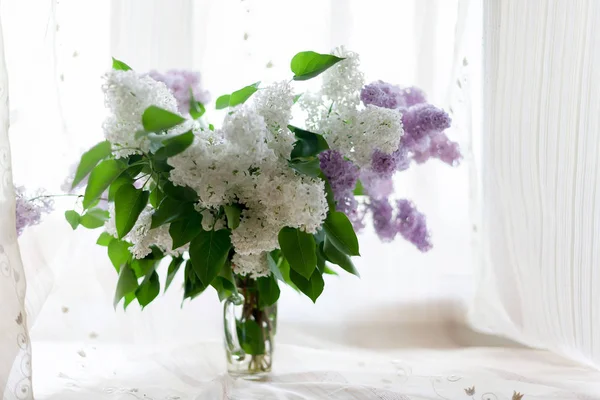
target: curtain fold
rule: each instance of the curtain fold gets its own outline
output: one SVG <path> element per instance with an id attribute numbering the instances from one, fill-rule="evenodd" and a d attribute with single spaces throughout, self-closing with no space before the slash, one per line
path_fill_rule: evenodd
<path id="1" fill-rule="evenodd" d="M 12 180 L 11 161 L 11 153 L 8 139 L 9 117 L 8 78 L 4 54 L 4 41 L 2 31 L 2 24 L 0 20 L 0 392 L 5 400 L 26 400 L 33 399 L 31 383 L 31 349 L 27 326 L 27 316 L 24 305 L 26 286 L 25 276 L 20 258 L 15 226 L 15 194 Z"/>
<path id="2" fill-rule="evenodd" d="M 600 69 L 600 2 L 593 0 L 553 1 L 486 0 L 485 5 L 485 100 L 482 173 L 483 191 L 483 251 L 473 318 L 478 328 L 505 335 L 529 345 L 551 349 L 575 359 L 600 366 L 600 304 L 597 300 L 600 292 L 600 192 L 600 173 L 598 155 L 600 148 Z"/>

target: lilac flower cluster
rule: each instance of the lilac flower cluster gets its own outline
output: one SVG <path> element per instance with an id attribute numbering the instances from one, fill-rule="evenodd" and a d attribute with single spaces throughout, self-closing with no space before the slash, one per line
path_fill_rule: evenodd
<path id="1" fill-rule="evenodd" d="M 201 90 L 200 83 L 200 74 L 194 71 L 180 70 L 170 70 L 165 73 L 161 73 L 153 70 L 148 75 L 155 80 L 164 83 L 168 88 L 176 99 L 179 111 L 183 114 L 188 114 L 190 108 L 191 92 L 196 100 L 204 104 L 208 103 L 210 99 L 208 92 Z"/>
<path id="2" fill-rule="evenodd" d="M 331 185 L 337 205 L 337 210 L 347 213 L 357 229 L 363 228 L 363 219 L 366 213 L 371 213 L 375 231 L 383 241 L 391 241 L 398 235 L 412 243 L 421 251 L 428 251 L 432 246 L 424 215 L 417 210 L 413 203 L 408 200 L 398 200 L 393 207 L 390 197 L 393 193 L 393 176 L 396 172 L 408 169 L 413 160 L 417 163 L 422 163 L 431 158 L 437 158 L 450 165 L 457 165 L 461 158 L 458 144 L 449 140 L 444 131 L 450 127 L 451 119 L 446 112 L 426 102 L 425 94 L 419 89 L 414 87 L 403 88 L 381 81 L 377 81 L 363 87 L 359 96 L 365 106 L 369 105 L 396 110 L 401 113 L 404 133 L 401 139 L 397 150 L 390 154 L 376 149 L 372 155 L 370 165 L 360 169 L 352 162 L 346 159 L 337 151 L 329 150 L 321 154 L 320 159 L 321 168 Z M 354 196 L 354 188 L 359 177 L 364 189 L 365 203 L 359 205 Z"/>
<path id="3" fill-rule="evenodd" d="M 16 225 L 17 235 L 21 235 L 26 227 L 39 224 L 41 221 L 42 214 L 49 213 L 53 210 L 54 203 L 51 197 L 44 196 L 42 191 L 38 190 L 35 196 L 28 198 L 24 187 L 20 186 L 15 188 L 16 200 Z"/>

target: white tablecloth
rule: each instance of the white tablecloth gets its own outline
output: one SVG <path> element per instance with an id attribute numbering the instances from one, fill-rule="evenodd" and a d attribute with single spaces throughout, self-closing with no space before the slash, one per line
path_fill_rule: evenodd
<path id="1" fill-rule="evenodd" d="M 232 379 L 225 374 L 225 359 L 222 344 L 217 341 L 185 345 L 169 343 L 153 348 L 141 346 L 87 342 L 78 346 L 71 343 L 49 342 L 34 342 L 34 387 L 37 400 L 128 400 L 133 399 L 156 400 L 345 399 L 419 400 L 424 399 L 513 399 L 513 391 L 524 394 L 523 399 L 600 399 L 600 372 L 570 362 L 548 352 L 513 346 L 500 340 L 481 336 L 458 327 L 425 325 L 411 329 L 409 336 L 416 339 L 406 347 L 391 347 L 377 327 L 372 328 L 371 345 L 359 347 L 340 343 L 341 332 L 331 332 L 332 342 L 316 339 L 317 328 L 281 327 L 279 334 L 273 373 L 267 382 L 250 382 Z M 488 347 L 461 347 L 462 337 L 473 343 L 488 342 Z M 469 395 L 466 389 L 473 388 L 475 394 Z M 437 340 L 442 336 L 448 337 L 446 341 Z M 429 348 L 420 346 L 429 343 Z"/>

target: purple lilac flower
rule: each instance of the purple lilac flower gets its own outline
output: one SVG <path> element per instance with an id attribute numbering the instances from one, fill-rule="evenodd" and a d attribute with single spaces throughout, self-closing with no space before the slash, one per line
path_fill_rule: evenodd
<path id="1" fill-rule="evenodd" d="M 339 204 L 343 203 L 343 200 L 348 196 L 352 197 L 352 191 L 354 190 L 359 174 L 359 168 L 350 161 L 345 160 L 340 152 L 333 150 L 327 150 L 319 154 L 320 168 L 330 184 L 333 191 L 335 200 Z"/>
<path id="2" fill-rule="evenodd" d="M 164 74 L 153 70 L 148 73 L 149 76 L 158 81 L 165 83 L 177 101 L 179 110 L 183 114 L 188 114 L 190 107 L 190 87 L 196 100 L 204 104 L 208 103 L 210 99 L 208 92 L 201 90 L 200 85 L 200 74 L 194 71 L 180 70 L 170 70 L 165 73 Z"/>
<path id="3" fill-rule="evenodd" d="M 373 222 L 375 230 L 381 240 L 387 242 L 393 240 L 398 232 L 396 227 L 392 220 L 393 216 L 393 209 L 386 197 L 385 198 L 383 199 L 371 199 L 369 206 L 372 213 Z"/>
<path id="4" fill-rule="evenodd" d="M 20 186 L 15 188 L 16 200 L 16 225 L 17 235 L 21 235 L 26 227 L 39 224 L 43 213 L 50 213 L 53 209 L 54 201 L 49 197 L 44 197 L 43 192 L 39 190 L 33 198 L 27 199 L 25 195 L 25 187 Z"/>
<path id="5" fill-rule="evenodd" d="M 427 229 L 425 216 L 417 210 L 412 202 L 403 199 L 397 201 L 396 229 L 406 240 L 414 244 L 420 251 L 425 252 L 431 249 L 432 245 L 429 234 Z"/>
<path id="6" fill-rule="evenodd" d="M 394 191 L 393 182 L 391 177 L 382 177 L 376 173 L 369 169 L 361 171 L 360 177 L 361 181 L 364 188 L 365 194 L 374 199 L 379 199 L 386 198 L 392 195 Z"/>
<path id="7" fill-rule="evenodd" d="M 360 98 L 365 105 L 371 104 L 380 107 L 392 109 L 396 109 L 405 105 L 403 98 L 401 96 L 401 90 L 398 86 L 387 83 L 380 80 L 379 81 L 373 82 L 365 86 L 361 91 Z"/>
<path id="8" fill-rule="evenodd" d="M 451 120 L 446 112 L 430 104 L 424 103 L 412 106 L 405 111 L 402 118 L 404 130 L 404 134 L 402 138 L 402 145 L 415 152 L 424 152 L 430 147 L 430 135 L 438 133 L 450 127 Z"/>
<path id="9" fill-rule="evenodd" d="M 382 178 L 391 177 L 395 171 L 402 171 L 408 168 L 410 164 L 407 148 L 401 145 L 398 150 L 395 151 L 391 154 L 387 154 L 377 150 L 373 153 L 371 165 L 371 170 Z"/>
<path id="10" fill-rule="evenodd" d="M 413 159 L 418 163 L 423 163 L 432 157 L 437 158 L 446 163 L 452 166 L 458 165 L 462 157 L 458 143 L 450 141 L 445 133 L 441 132 L 431 136 L 429 147 L 426 151 L 420 152 L 415 152 L 413 155 Z"/>
<path id="11" fill-rule="evenodd" d="M 413 86 L 413 87 L 402 88 L 400 94 L 404 104 L 406 107 L 410 107 L 414 105 L 424 103 L 426 102 L 426 98 L 425 94 L 422 90 L 418 88 Z"/>

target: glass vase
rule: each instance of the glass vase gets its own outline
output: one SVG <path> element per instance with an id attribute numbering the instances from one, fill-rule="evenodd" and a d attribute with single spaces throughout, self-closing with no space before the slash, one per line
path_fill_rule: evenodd
<path id="1" fill-rule="evenodd" d="M 224 330 L 228 372 L 231 376 L 254 380 L 260 380 L 265 378 L 271 370 L 277 319 L 277 304 L 261 308 L 259 296 L 255 280 L 245 279 L 238 282 L 237 292 L 224 301 Z"/>

